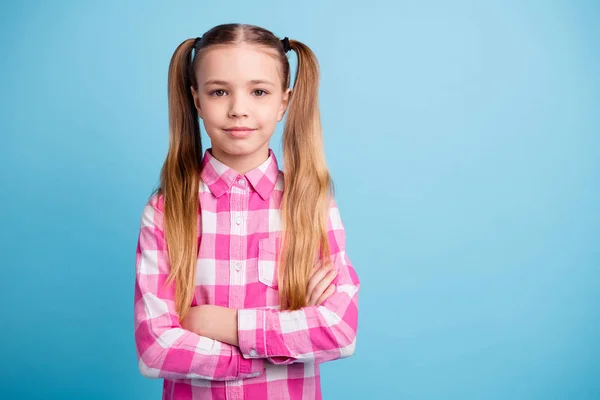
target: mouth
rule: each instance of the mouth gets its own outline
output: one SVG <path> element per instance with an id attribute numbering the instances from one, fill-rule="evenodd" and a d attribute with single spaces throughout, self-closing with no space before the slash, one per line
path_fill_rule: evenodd
<path id="1" fill-rule="evenodd" d="M 234 127 L 236 128 L 225 129 L 223 130 L 232 136 L 238 138 L 244 138 L 249 136 L 256 130 L 251 128 L 245 127 Z"/>

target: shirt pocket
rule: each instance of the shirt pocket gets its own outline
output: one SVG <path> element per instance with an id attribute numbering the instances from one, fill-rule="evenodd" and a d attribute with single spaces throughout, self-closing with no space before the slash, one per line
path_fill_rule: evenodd
<path id="1" fill-rule="evenodd" d="M 279 235 L 270 235 L 272 236 L 258 240 L 259 249 L 258 254 L 258 280 L 262 283 L 272 288 L 278 289 L 278 267 L 277 259 L 279 251 L 278 249 L 279 245 L 280 237 Z"/>

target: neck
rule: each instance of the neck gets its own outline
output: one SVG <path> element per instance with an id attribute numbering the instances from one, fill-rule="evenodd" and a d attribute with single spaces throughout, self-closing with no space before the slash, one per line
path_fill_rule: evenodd
<path id="1" fill-rule="evenodd" d="M 250 154 L 239 155 L 226 153 L 220 149 L 214 147 L 210 149 L 211 155 L 221 162 L 241 175 L 243 175 L 257 167 L 265 161 L 266 161 L 269 155 L 269 148 L 267 145 L 266 147 Z"/>

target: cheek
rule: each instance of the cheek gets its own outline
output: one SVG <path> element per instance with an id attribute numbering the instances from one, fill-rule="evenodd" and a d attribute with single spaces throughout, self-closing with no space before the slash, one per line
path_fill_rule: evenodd
<path id="1" fill-rule="evenodd" d="M 205 119 L 209 119 L 215 115 L 215 108 L 213 103 L 209 102 L 203 102 L 201 106 L 202 112 L 204 115 Z"/>
<path id="2" fill-rule="evenodd" d="M 274 101 L 266 105 L 261 109 L 260 115 L 261 120 L 266 124 L 275 124 L 277 121 L 279 110 L 279 102 Z"/>
<path id="3" fill-rule="evenodd" d="M 214 101 L 214 99 L 210 99 L 202 101 L 201 106 L 202 111 L 206 119 L 210 119 L 221 118 L 221 114 L 226 111 L 226 105 L 224 102 Z"/>

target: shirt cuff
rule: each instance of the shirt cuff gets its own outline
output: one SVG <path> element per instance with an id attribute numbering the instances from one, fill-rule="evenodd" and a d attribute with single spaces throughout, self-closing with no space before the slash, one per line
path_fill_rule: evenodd
<path id="1" fill-rule="evenodd" d="M 257 376 L 262 374 L 265 370 L 265 364 L 264 359 L 251 359 L 241 358 L 239 364 L 239 374 L 248 377 Z"/>
<path id="2" fill-rule="evenodd" d="M 247 359 L 265 358 L 268 356 L 267 353 L 265 337 L 265 310 L 253 309 L 238 309 L 238 346 L 243 357 Z"/>

